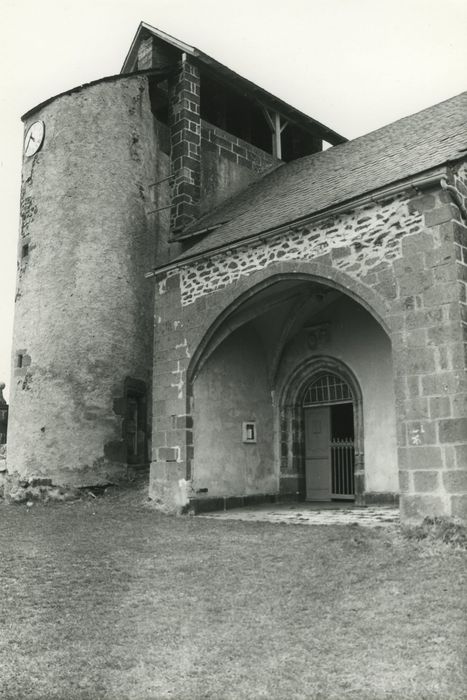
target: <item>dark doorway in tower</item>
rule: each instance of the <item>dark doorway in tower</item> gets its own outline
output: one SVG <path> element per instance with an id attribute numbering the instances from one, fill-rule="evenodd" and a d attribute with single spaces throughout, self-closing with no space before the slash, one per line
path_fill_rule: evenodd
<path id="1" fill-rule="evenodd" d="M 326 373 L 314 378 L 306 390 L 303 402 L 305 434 L 305 465 L 306 501 L 354 500 L 355 496 L 354 476 L 355 462 L 354 435 L 355 437 L 353 395 L 347 383 L 336 374 Z"/>

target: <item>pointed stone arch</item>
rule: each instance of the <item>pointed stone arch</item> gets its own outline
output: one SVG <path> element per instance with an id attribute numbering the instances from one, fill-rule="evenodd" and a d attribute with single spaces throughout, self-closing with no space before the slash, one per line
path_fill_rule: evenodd
<path id="1" fill-rule="evenodd" d="M 193 352 L 187 372 L 187 378 L 189 382 L 193 381 L 206 360 L 213 351 L 230 333 L 249 319 L 238 313 L 243 305 L 265 289 L 282 281 L 310 282 L 341 292 L 357 302 L 371 314 L 387 334 L 391 338 L 390 311 L 388 302 L 375 291 L 344 272 L 318 262 L 285 262 L 272 265 L 238 281 L 235 289 L 236 293 L 232 298 L 231 289 L 224 293 L 226 297 L 224 307 L 221 302 L 223 290 L 216 292 L 216 308 L 221 310 L 212 320 Z M 250 310 L 250 318 L 254 318 L 254 311 Z"/>
<path id="2" fill-rule="evenodd" d="M 281 459 L 280 468 L 281 482 L 287 482 L 287 474 L 299 474 L 300 496 L 304 497 L 304 422 L 303 401 L 305 393 L 313 379 L 324 373 L 329 372 L 341 378 L 350 388 L 353 398 L 355 466 L 355 504 L 363 504 L 365 488 L 363 398 L 359 380 L 351 369 L 342 361 L 331 356 L 322 355 L 308 358 L 295 369 L 278 392 L 280 448 Z M 282 493 L 286 492 L 285 483 L 281 483 Z"/>

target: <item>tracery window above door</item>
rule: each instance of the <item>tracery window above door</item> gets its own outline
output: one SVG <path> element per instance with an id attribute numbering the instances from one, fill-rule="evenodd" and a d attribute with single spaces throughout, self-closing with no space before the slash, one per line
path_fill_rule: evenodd
<path id="1" fill-rule="evenodd" d="M 322 374 L 315 378 L 306 390 L 303 401 L 303 407 L 319 404 L 324 404 L 344 402 L 348 402 L 353 400 L 353 396 L 349 386 L 346 382 L 336 375 L 331 373 Z"/>

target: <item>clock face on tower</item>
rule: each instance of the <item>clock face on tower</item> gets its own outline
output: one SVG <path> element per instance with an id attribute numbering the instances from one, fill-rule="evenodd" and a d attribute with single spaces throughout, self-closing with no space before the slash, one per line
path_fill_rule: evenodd
<path id="1" fill-rule="evenodd" d="M 28 158 L 38 152 L 43 143 L 45 132 L 45 126 L 43 121 L 36 121 L 31 125 L 26 134 L 24 145 L 24 153 Z"/>

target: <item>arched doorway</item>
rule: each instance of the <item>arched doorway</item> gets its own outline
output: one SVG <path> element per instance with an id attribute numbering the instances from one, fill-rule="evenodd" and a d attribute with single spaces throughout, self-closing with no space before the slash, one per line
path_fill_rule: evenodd
<path id="1" fill-rule="evenodd" d="M 304 500 L 317 501 L 349 500 L 363 506 L 366 487 L 366 477 L 364 463 L 364 432 L 362 388 L 353 371 L 342 360 L 326 355 L 316 355 L 306 359 L 287 377 L 279 398 L 279 426 L 281 462 L 280 471 L 281 489 L 284 494 L 292 493 L 289 485 L 293 478 L 297 497 Z"/>
<path id="2" fill-rule="evenodd" d="M 335 373 L 323 371 L 315 375 L 305 390 L 302 403 L 304 416 L 305 460 L 305 499 L 312 501 L 347 500 L 352 502 L 355 498 L 355 440 L 354 399 L 351 388 L 344 379 Z"/>

